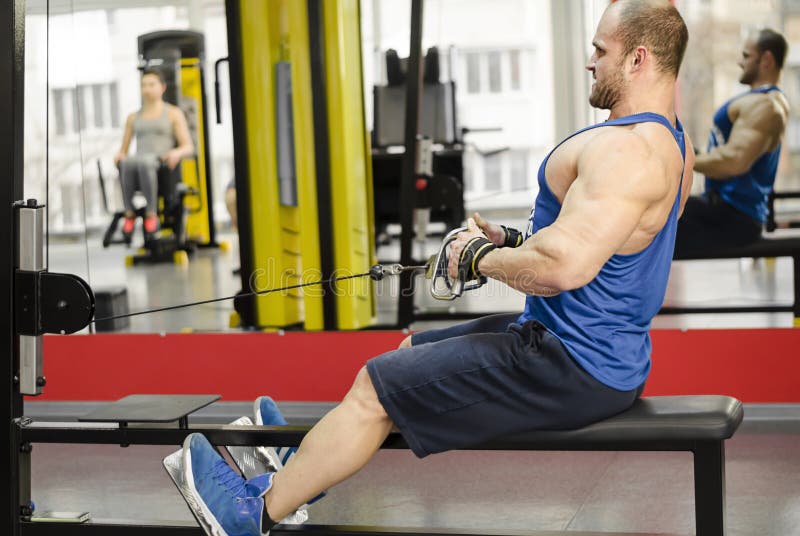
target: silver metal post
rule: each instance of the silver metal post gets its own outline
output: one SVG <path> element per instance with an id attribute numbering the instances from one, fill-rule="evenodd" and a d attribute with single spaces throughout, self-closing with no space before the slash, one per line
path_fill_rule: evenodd
<path id="1" fill-rule="evenodd" d="M 22 271 L 39 272 L 44 271 L 44 223 L 45 211 L 44 206 L 38 205 L 35 200 L 29 200 L 26 205 L 18 209 L 19 225 L 17 268 Z M 44 384 L 43 365 L 42 336 L 20 335 L 19 340 L 20 363 L 19 378 L 20 392 L 25 395 L 40 395 Z"/>

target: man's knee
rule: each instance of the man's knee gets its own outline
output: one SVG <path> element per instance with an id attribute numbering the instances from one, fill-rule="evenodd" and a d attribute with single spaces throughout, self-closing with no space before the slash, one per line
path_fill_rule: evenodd
<path id="1" fill-rule="evenodd" d="M 345 397 L 345 401 L 353 405 L 367 417 L 371 419 L 388 420 L 388 415 L 380 402 L 376 391 L 367 370 L 365 365 L 359 371 L 350 390 Z"/>
<path id="2" fill-rule="evenodd" d="M 408 335 L 400 344 L 397 349 L 404 348 L 410 348 L 412 345 L 412 335 Z"/>

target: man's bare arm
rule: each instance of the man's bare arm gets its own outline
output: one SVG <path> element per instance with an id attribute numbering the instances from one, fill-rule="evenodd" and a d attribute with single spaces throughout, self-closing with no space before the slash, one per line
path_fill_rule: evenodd
<path id="1" fill-rule="evenodd" d="M 541 229 L 517 249 L 505 248 L 492 251 L 481 260 L 479 267 L 482 274 L 505 282 L 510 286 L 527 294 L 550 295 L 580 287 L 594 279 L 602 267 L 628 240 L 637 227 L 646 210 L 670 190 L 662 161 L 639 134 L 624 130 L 614 130 L 597 136 L 578 159 L 578 175 L 565 196 L 559 216 L 551 226 Z"/>
<path id="2" fill-rule="evenodd" d="M 723 145 L 713 148 L 710 152 L 698 155 L 696 159 L 694 169 L 710 178 L 724 180 L 741 174 L 747 171 L 761 155 L 770 150 L 776 139 L 782 135 L 785 124 L 782 115 L 770 97 L 766 97 L 759 100 L 743 109 L 734 124 L 727 142 Z"/>

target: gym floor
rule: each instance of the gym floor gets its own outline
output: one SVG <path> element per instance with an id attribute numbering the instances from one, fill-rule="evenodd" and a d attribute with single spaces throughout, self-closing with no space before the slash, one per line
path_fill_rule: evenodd
<path id="1" fill-rule="evenodd" d="M 456 452 L 433 456 L 420 462 L 408 451 L 382 451 L 357 477 L 334 488 L 327 498 L 309 509 L 312 523 L 524 530 L 554 530 L 694 534 L 693 479 L 690 454 L 676 453 L 529 452 L 523 453 Z M 96 519 L 157 520 L 161 523 L 194 523 L 191 514 L 161 466 L 161 461 L 174 447 L 37 445 L 33 454 L 33 497 L 38 510 L 86 510 Z M 798 533 L 800 516 L 800 420 L 794 407 L 789 405 L 763 419 L 757 407 L 748 407 L 746 421 L 734 438 L 727 443 L 727 503 L 729 535 L 785 536 Z M 125 267 L 125 249 L 102 249 L 98 238 L 73 242 L 52 237 L 50 247 L 50 270 L 76 273 L 88 279 L 95 289 L 125 285 L 131 312 L 233 294 L 239 290 L 239 278 L 231 273 L 238 265 L 235 234 L 221 236 L 232 245 L 231 251 L 201 250 L 188 266 L 166 265 Z M 665 305 L 792 304 L 792 260 L 742 260 L 675 262 L 670 279 Z M 230 301 L 132 318 L 127 331 L 134 332 L 227 331 Z M 654 319 L 655 328 L 791 327 L 792 313 L 661 316 Z M 451 304 L 454 310 L 486 312 L 521 310 L 524 297 L 502 285 L 490 285 Z M 391 277 L 378 287 L 378 323 L 392 323 L 397 312 Z M 232 420 L 247 410 L 245 405 L 224 406 L 215 420 Z M 398 256 L 396 243 L 378 250 L 380 260 L 394 260 Z M 442 307 L 424 292 L 417 293 L 418 307 Z M 436 252 L 437 241 L 429 240 L 419 258 Z M 32 412 L 48 418 L 42 406 Z M 420 323 L 415 330 L 432 326 Z M 439 476 L 448 474 L 446 484 Z"/>

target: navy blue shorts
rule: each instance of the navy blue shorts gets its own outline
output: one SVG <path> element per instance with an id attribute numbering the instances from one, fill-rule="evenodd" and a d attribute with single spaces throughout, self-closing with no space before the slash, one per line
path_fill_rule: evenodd
<path id="1" fill-rule="evenodd" d="M 518 314 L 493 315 L 447 328 L 416 333 L 412 338 L 412 347 L 392 351 L 367 361 L 367 370 L 383 406 L 417 457 L 478 444 L 497 437 L 528 431 L 574 429 L 612 416 L 629 408 L 640 395 L 643 387 L 629 391 L 619 391 L 599 382 L 574 361 L 559 340 L 536 321 L 517 324 Z"/>

